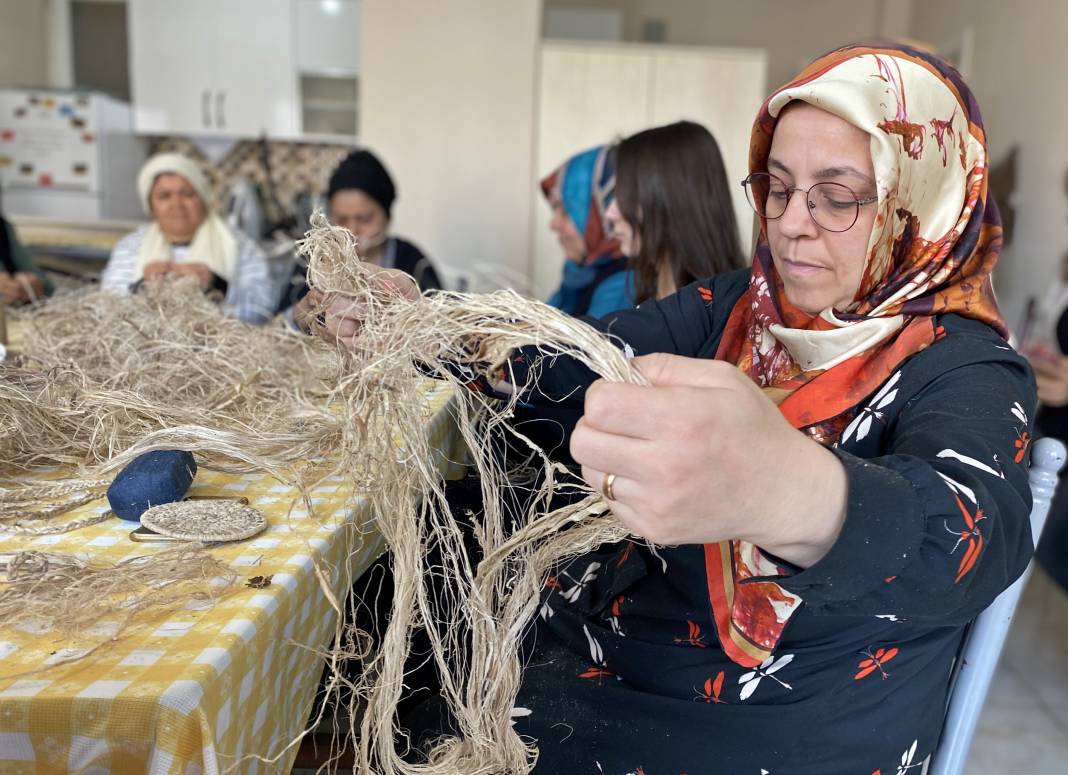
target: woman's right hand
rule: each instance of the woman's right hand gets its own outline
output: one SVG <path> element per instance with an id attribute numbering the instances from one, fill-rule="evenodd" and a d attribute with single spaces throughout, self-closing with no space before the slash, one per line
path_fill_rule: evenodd
<path id="1" fill-rule="evenodd" d="M 325 329 L 348 349 L 355 352 L 359 349 L 359 337 L 363 321 L 366 316 L 366 305 L 362 302 L 351 298 L 337 297 L 331 300 L 325 311 Z M 386 296 L 414 301 L 420 297 L 420 292 L 413 278 L 403 271 L 367 265 L 373 285 Z M 309 295 L 318 292 L 310 290 Z"/>

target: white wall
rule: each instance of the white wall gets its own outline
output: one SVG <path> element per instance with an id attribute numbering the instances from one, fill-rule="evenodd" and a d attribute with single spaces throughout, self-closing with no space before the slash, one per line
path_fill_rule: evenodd
<path id="1" fill-rule="evenodd" d="M 383 158 L 399 186 L 394 216 L 395 232 L 420 244 L 434 259 L 447 265 L 470 267 L 482 263 L 497 264 L 526 275 L 529 246 L 530 204 L 536 188 L 533 158 L 536 65 L 541 26 L 541 0 L 510 0 L 501 3 L 478 0 L 364 0 L 361 35 L 361 141 Z"/>
<path id="2" fill-rule="evenodd" d="M 982 111 L 992 162 L 1000 161 L 1012 146 L 1019 145 L 1015 206 L 1016 220 L 1012 243 L 1003 251 L 996 279 L 999 301 L 1011 327 L 1019 325 L 1027 295 L 1040 294 L 1059 270 L 1059 263 L 1068 248 L 1068 201 L 1065 194 L 1065 178 L 1068 173 L 1068 140 L 1064 137 L 1068 119 L 1068 101 L 1064 84 L 1068 74 L 1068 50 L 1063 37 L 1068 27 L 1068 4 L 1060 0 L 1028 0 L 1011 4 L 998 0 L 942 0 L 936 3 L 916 3 L 912 34 L 938 45 L 958 35 L 962 24 L 973 25 L 975 48 L 969 82 Z"/>
<path id="3" fill-rule="evenodd" d="M 769 52 L 768 90 L 783 84 L 814 58 L 845 43 L 875 36 L 896 36 L 909 34 L 914 0 L 546 0 L 546 7 L 619 8 L 624 14 L 624 40 L 640 42 L 644 23 L 648 20 L 662 20 L 666 26 L 666 44 L 767 48 Z"/>
<path id="4" fill-rule="evenodd" d="M 45 86 L 48 79 L 47 4 L 42 0 L 0 0 L 0 88 L 24 86 Z"/>

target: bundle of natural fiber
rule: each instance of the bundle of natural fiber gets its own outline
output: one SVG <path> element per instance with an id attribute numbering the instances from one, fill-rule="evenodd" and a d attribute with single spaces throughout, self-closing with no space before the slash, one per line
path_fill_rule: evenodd
<path id="1" fill-rule="evenodd" d="M 180 608 L 196 600 L 212 601 L 233 586 L 237 576 L 224 565 L 212 557 L 198 543 L 123 560 L 111 566 L 94 564 L 77 556 L 35 551 L 23 551 L 0 556 L 0 621 L 5 627 L 32 626 L 62 638 L 70 645 L 86 647 L 73 649 L 68 661 L 83 658 L 120 635 L 135 618 L 150 612 L 157 615 Z M 104 635 L 89 633 L 104 618 L 110 619 L 112 625 Z"/>
<path id="2" fill-rule="evenodd" d="M 361 440 L 347 430 L 361 427 L 359 419 L 344 416 L 349 404 L 331 401 L 330 386 L 338 384 L 342 362 L 335 350 L 313 346 L 308 338 L 279 326 L 256 327 L 228 318 L 188 280 L 148 283 L 139 294 L 121 296 L 101 290 L 82 291 L 55 299 L 20 316 L 25 342 L 24 355 L 0 363 L 0 522 L 8 524 L 48 518 L 101 495 L 108 484 L 104 477 L 144 452 L 157 449 L 184 449 L 195 453 L 201 466 L 226 470 L 268 472 L 280 480 L 303 487 L 331 472 L 337 450 L 347 451 Z M 79 478 L 46 483 L 27 476 L 53 467 Z"/>
<path id="3" fill-rule="evenodd" d="M 0 364 L 0 485 L 0 499 L 17 507 L 0 513 L 0 520 L 36 501 L 24 476 L 45 465 L 76 469 L 80 477 L 98 479 L 145 451 L 167 448 L 193 450 L 202 466 L 263 471 L 303 488 L 334 471 L 343 472 L 369 500 L 373 516 L 390 549 L 395 580 L 394 606 L 381 648 L 372 654 L 327 583 L 322 587 L 340 616 L 328 684 L 333 691 L 348 681 L 338 666 L 343 657 L 363 660 L 361 676 L 352 687 L 353 704 L 367 704 L 358 731 L 351 721 L 347 736 L 358 741 L 357 770 L 365 773 L 527 773 L 536 761 L 536 749 L 513 732 L 510 720 L 521 678 L 518 644 L 538 608 L 543 582 L 554 564 L 628 534 L 597 494 L 508 426 L 515 402 L 526 388 L 509 369 L 509 355 L 518 347 L 537 346 L 542 358 L 573 357 L 607 379 L 642 384 L 643 377 L 607 338 L 575 318 L 506 290 L 489 295 L 435 294 L 412 301 L 373 277 L 373 270 L 358 260 L 352 235 L 318 217 L 302 248 L 309 259 L 309 283 L 330 302 L 348 301 L 364 320 L 355 355 L 324 334 L 328 345 L 293 333 L 226 320 L 191 287 L 154 283 L 130 298 L 90 292 L 29 314 L 26 336 L 29 354 L 17 362 Z M 482 481 L 485 509 L 475 532 L 479 559 L 468 557 L 461 523 L 450 511 L 426 432 L 425 377 L 429 375 L 456 385 L 455 419 Z M 458 735 L 440 740 L 423 764 L 408 763 L 396 716 L 412 634 L 425 627 Z M 529 445 L 538 482 L 519 515 L 502 506 L 516 473 L 503 467 L 490 440 L 503 433 Z M 472 375 L 500 379 L 511 395 L 503 400 L 465 388 Z M 549 504 L 561 492 L 572 505 L 550 511 Z M 342 532 L 347 541 L 361 540 L 355 530 Z M 528 373 L 536 380 L 541 363 L 535 362 Z"/>
<path id="4" fill-rule="evenodd" d="M 179 448 L 195 452 L 203 466 L 236 471 L 265 471 L 302 489 L 332 472 L 338 460 L 334 451 L 359 443 L 346 430 L 360 423 L 345 417 L 346 404 L 331 401 L 329 386 L 337 383 L 342 360 L 333 352 L 281 327 L 258 328 L 228 318 L 189 281 L 148 283 L 138 295 L 120 295 L 98 290 L 76 291 L 19 314 L 24 346 L 20 356 L 0 362 L 0 526 L 6 532 L 38 535 L 70 531 L 114 517 L 110 512 L 60 519 L 73 508 L 104 496 L 114 471 L 147 450 Z M 181 605 L 199 597 L 212 598 L 229 586 L 210 583 L 233 575 L 198 544 L 101 568 L 75 558 L 31 552 L 16 553 L 7 559 L 7 583 L 0 586 L 0 627 L 16 626 L 27 619 L 49 622 L 74 643 L 85 642 L 88 625 L 116 614 L 122 628 L 144 612 Z M 78 648 L 79 659 L 93 652 Z M 260 514 L 256 530 L 265 526 Z"/>
<path id="5" fill-rule="evenodd" d="M 516 400 L 528 385 L 514 385 L 507 358 L 517 348 L 534 344 L 544 358 L 573 357 L 608 379 L 643 384 L 644 380 L 620 350 L 593 328 L 548 306 L 507 291 L 484 295 L 438 293 L 410 301 L 357 260 L 352 235 L 319 219 L 302 247 L 309 260 L 309 283 L 324 294 L 324 306 L 346 298 L 363 320 L 352 365 L 339 390 L 369 423 L 380 416 L 395 434 L 372 437 L 348 462 L 358 481 L 376 480 L 370 495 L 373 513 L 391 551 L 395 591 L 390 619 L 380 651 L 368 656 L 353 701 L 366 704 L 359 733 L 352 725 L 348 734 L 359 741 L 357 767 L 360 772 L 401 773 L 527 773 L 536 761 L 536 749 L 513 732 L 510 720 L 521 677 L 518 643 L 536 612 L 545 579 L 554 563 L 627 536 L 627 530 L 610 514 L 600 497 L 530 444 L 533 458 L 545 471 L 523 514 L 506 514 L 502 506 L 512 471 L 503 470 L 488 441 L 496 433 L 513 433 L 506 425 Z M 426 373 L 457 384 L 457 420 L 482 482 L 486 510 L 475 531 L 481 559 L 473 566 L 465 550 L 462 527 L 449 509 L 442 484 L 430 461 L 415 384 Z M 398 728 L 396 710 L 404 682 L 404 666 L 415 628 L 426 627 L 442 684 L 442 695 L 461 734 L 441 739 L 422 764 L 406 761 L 403 731 Z M 503 401 L 463 387 L 475 375 L 495 381 L 503 368 L 512 398 Z M 554 492 L 571 491 L 573 505 L 545 513 Z M 355 636 L 341 625 L 336 643 L 351 643 Z M 334 674 L 333 686 L 345 683 L 341 674 Z M 428 557 L 444 558 L 429 568 Z"/>

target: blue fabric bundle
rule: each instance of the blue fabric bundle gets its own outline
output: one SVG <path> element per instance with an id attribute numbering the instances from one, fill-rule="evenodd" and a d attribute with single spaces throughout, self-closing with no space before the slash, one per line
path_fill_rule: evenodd
<path id="1" fill-rule="evenodd" d="M 141 516 L 149 507 L 181 500 L 189 489 L 198 468 L 191 452 L 176 450 L 160 450 L 141 454 L 117 475 L 107 491 L 107 497 L 112 510 L 122 520 L 139 521 Z"/>

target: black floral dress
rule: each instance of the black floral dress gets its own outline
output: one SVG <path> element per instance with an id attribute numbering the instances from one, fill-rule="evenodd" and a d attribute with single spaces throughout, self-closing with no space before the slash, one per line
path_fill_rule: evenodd
<path id="1" fill-rule="evenodd" d="M 654 547 L 630 540 L 575 559 L 549 577 L 539 617 L 529 639 L 524 682 L 513 711 L 514 729 L 539 745 L 538 773 L 593 773 L 798 775 L 919 773 L 938 740 L 951 670 L 964 627 L 1024 570 L 1032 553 L 1025 455 L 1036 398 L 1029 365 L 985 324 L 947 314 L 939 341 L 902 363 L 877 392 L 858 405 L 835 450 L 849 475 L 849 510 L 840 536 L 825 558 L 807 569 L 788 568 L 778 585 L 804 600 L 771 657 L 752 669 L 732 662 L 720 646 L 710 601 L 708 567 L 702 546 Z M 743 271 L 689 287 L 665 301 L 611 316 L 595 324 L 618 337 L 637 354 L 665 352 L 712 358 L 731 307 L 744 290 L 749 276 Z M 570 402 L 577 418 L 590 372 L 569 360 L 540 363 L 539 390 L 526 398 L 532 407 L 545 400 Z M 537 360 L 536 352 L 519 352 L 512 366 L 521 371 Z M 789 462 L 768 460 L 768 476 Z"/>

